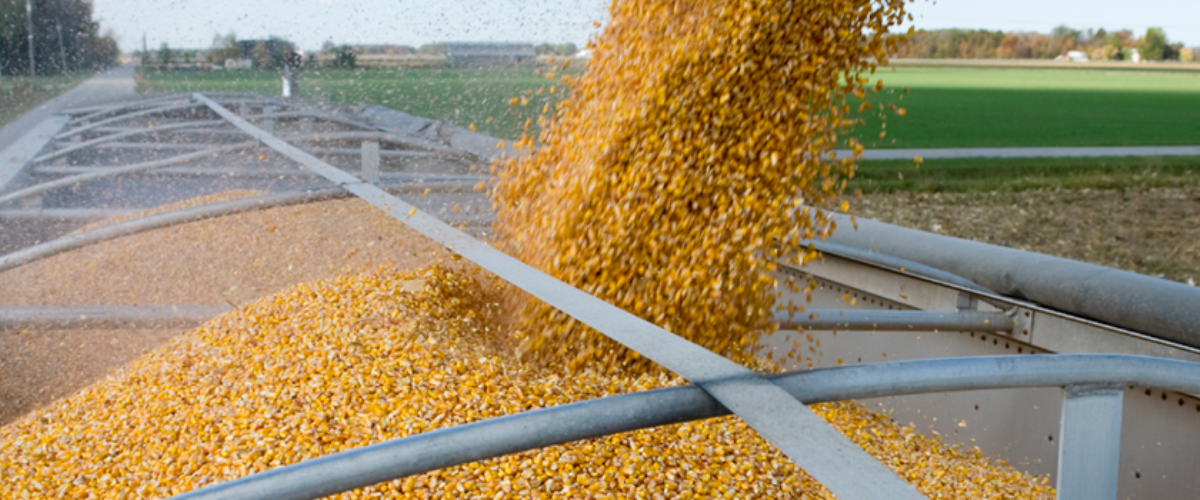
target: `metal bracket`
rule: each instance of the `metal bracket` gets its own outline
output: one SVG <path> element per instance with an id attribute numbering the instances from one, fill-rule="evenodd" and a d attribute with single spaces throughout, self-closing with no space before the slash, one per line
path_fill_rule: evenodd
<path id="1" fill-rule="evenodd" d="M 959 292 L 957 299 L 957 303 L 956 307 L 958 311 L 969 311 L 978 309 L 978 298 L 974 295 L 963 292 Z"/>
<path id="2" fill-rule="evenodd" d="M 1117 498 L 1119 472 L 1121 427 L 1124 389 L 1120 387 L 1086 385 L 1066 387 L 1060 422 L 1057 491 L 1059 500 L 1108 500 Z"/>

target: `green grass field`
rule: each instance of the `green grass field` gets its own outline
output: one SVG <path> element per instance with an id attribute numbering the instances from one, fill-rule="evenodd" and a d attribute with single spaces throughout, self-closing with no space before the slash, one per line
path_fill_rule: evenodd
<path id="1" fill-rule="evenodd" d="M 479 70 L 411 68 L 407 69 L 312 70 L 303 72 L 298 83 L 300 97 L 350 105 L 377 104 L 419 116 L 452 122 L 464 126 L 474 123 L 480 132 L 506 139 L 520 138 L 526 118 L 535 122 L 544 105 L 556 103 L 562 98 L 564 85 L 537 74 L 531 68 Z M 279 95 L 282 79 L 277 71 L 166 72 L 147 71 L 142 74 L 138 84 L 139 92 L 250 91 L 271 95 Z M 529 106 L 513 106 L 509 104 L 511 98 L 521 96 L 530 93 Z M 553 96 L 549 92 L 550 85 L 556 85 L 558 91 Z"/>
<path id="2" fill-rule="evenodd" d="M 1200 105 L 1200 72 L 1159 72 L 978 68 L 889 68 L 878 71 L 874 77 L 883 79 L 889 90 L 869 97 L 872 101 L 893 103 L 907 109 L 907 117 L 889 116 L 884 140 L 879 139 L 880 121 L 874 117 L 853 135 L 870 148 L 1051 146 L 1200 145 L 1200 129 L 1194 120 Z M 324 99 L 343 104 L 379 104 L 416 115 L 455 122 L 464 126 L 475 123 L 482 132 L 509 139 L 519 137 L 525 119 L 537 116 L 543 104 L 555 102 L 562 94 L 533 96 L 530 107 L 514 108 L 507 103 L 511 98 L 553 83 L 529 69 L 471 70 L 417 69 L 329 70 L 303 72 L 299 88 L 302 97 Z M 147 72 L 139 84 L 140 91 L 170 91 L 239 90 L 277 94 L 281 83 L 275 71 L 232 71 L 228 72 Z"/>
<path id="3" fill-rule="evenodd" d="M 886 120 L 887 137 L 879 139 L 880 119 L 870 117 L 867 125 L 852 135 L 869 148 L 933 148 L 956 147 L 1176 145 L 1200 145 L 1200 129 L 1195 118 L 1200 107 L 1200 72 L 1157 72 L 976 68 L 888 68 L 877 71 L 874 77 L 883 80 L 888 90 L 868 98 L 874 102 L 893 103 L 908 110 L 907 117 L 891 116 Z"/>
<path id="4" fill-rule="evenodd" d="M 1017 191 L 1048 188 L 1081 189 L 1109 189 L 1192 186 L 1200 185 L 1200 157 L 1192 156 L 1171 157 L 1046 158 L 1018 159 L 992 159 L 984 158 L 927 160 L 918 167 L 913 161 L 899 160 L 861 162 L 854 178 L 848 184 L 848 191 L 860 190 L 865 193 L 907 191 L 931 192 L 994 191 Z"/>
<path id="5" fill-rule="evenodd" d="M 870 148 L 1168 145 L 1200 145 L 1200 129 L 1195 118 L 1200 107 L 1200 72 L 1160 72 L 979 68 L 895 68 L 876 72 L 889 89 L 869 99 L 905 107 L 908 116 L 889 116 L 886 139 L 878 140 L 879 124 L 875 119 L 854 134 Z M 544 92 L 552 82 L 528 69 L 478 70 L 432 69 L 323 70 L 302 72 L 300 96 L 351 105 L 378 104 L 420 116 L 450 121 L 465 126 L 474 123 L 481 132 L 509 140 L 519 137 L 526 119 L 535 119 L 543 106 L 557 102 L 563 95 Z M 1161 158 L 992 159 L 930 160 L 918 168 L 910 161 L 864 161 L 849 188 L 872 192 L 907 190 L 928 191 L 1022 190 L 1049 187 L 1080 188 L 1188 185 L 1200 184 L 1200 157 L 1169 157 Z M 277 71 L 231 71 L 227 72 L 146 72 L 138 83 L 141 92 L 248 91 L 277 94 L 281 83 Z M 532 92 L 529 107 L 512 107 L 510 98 Z"/>
<path id="6" fill-rule="evenodd" d="M 0 78 L 0 127 L 19 117 L 27 111 L 48 100 L 74 87 L 94 75 L 95 71 L 80 71 L 60 75 L 30 78 L 7 76 Z"/>

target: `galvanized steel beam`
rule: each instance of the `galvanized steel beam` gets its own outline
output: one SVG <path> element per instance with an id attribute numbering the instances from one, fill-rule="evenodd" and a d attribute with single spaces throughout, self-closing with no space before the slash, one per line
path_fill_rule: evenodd
<path id="1" fill-rule="evenodd" d="M 164 175 L 184 177 L 229 177 L 252 178 L 277 178 L 281 176 L 300 178 L 316 178 L 320 176 L 308 170 L 282 167 L 232 167 L 210 166 L 175 166 L 152 170 L 153 175 Z M 441 185 L 450 182 L 487 182 L 486 177 L 472 175 L 415 173 L 403 172 L 380 172 L 381 181 L 408 182 L 431 182 L 431 192 L 463 192 L 457 187 L 449 187 Z M 38 166 L 29 171 L 34 175 L 72 175 L 89 174 L 123 167 L 93 166 Z M 347 171 L 353 174 L 357 171 Z"/>
<path id="2" fill-rule="evenodd" d="M 378 141 L 363 141 L 360 155 L 361 165 L 361 172 L 359 177 L 364 181 L 374 183 L 379 181 L 380 177 L 380 149 Z"/>
<path id="3" fill-rule="evenodd" d="M 405 147 L 442 153 L 453 156 L 476 156 L 427 139 L 412 137 L 401 136 L 385 132 L 329 132 L 323 133 L 315 132 L 311 134 L 282 134 L 276 137 L 282 141 L 299 142 L 323 142 L 341 140 L 370 141 L 370 140 L 400 144 Z"/>
<path id="4" fill-rule="evenodd" d="M 790 314 L 786 311 L 775 312 L 775 318 L 781 329 L 794 330 L 889 331 L 1006 332 L 1011 332 L 1014 327 L 1013 318 L 1003 313 L 974 311 L 862 310 L 811 309 Z"/>
<path id="5" fill-rule="evenodd" d="M 130 214 L 137 213 L 140 209 L 74 208 L 40 208 L 36 209 L 8 209 L 0 210 L 0 220 L 56 221 L 89 222 Z"/>
<path id="6" fill-rule="evenodd" d="M 180 143 L 158 142 L 107 142 L 109 143 L 97 144 L 91 148 L 95 150 L 125 150 L 148 151 L 190 151 L 227 146 L 229 144 L 201 143 Z M 68 147 L 75 144 L 62 144 L 63 147 Z"/>
<path id="7" fill-rule="evenodd" d="M 195 221 L 282 206 L 294 205 L 348 197 L 352 195 L 338 187 L 324 190 L 270 194 L 229 201 L 203 205 L 146 216 L 68 235 L 5 255 L 0 256 L 0 272 L 75 249 L 124 236 Z M 423 192 L 426 188 L 436 190 L 441 186 L 458 189 L 462 192 L 473 189 L 476 183 L 449 182 L 445 183 L 408 183 L 404 185 L 388 187 L 384 189 L 413 193 Z M 485 227 L 491 223 L 489 219 L 467 217 L 453 222 L 473 227 Z M 123 211 L 114 213 L 108 216 L 130 213 Z"/>
<path id="8" fill-rule="evenodd" d="M 838 244 L 825 241 L 807 240 L 800 243 L 806 246 L 811 246 L 818 251 L 851 260 L 910 274 L 914 274 L 935 280 L 960 286 L 969 289 L 982 292 L 991 292 L 991 291 L 967 279 L 949 272 L 909 260 L 881 253 Z"/>
<path id="9" fill-rule="evenodd" d="M 108 104 L 76 108 L 68 109 L 60 112 L 63 114 L 69 115 L 73 117 L 70 123 L 80 123 L 129 109 L 141 109 L 153 106 L 159 106 L 172 101 L 188 102 L 190 100 L 188 96 L 184 95 L 174 95 L 158 98 L 124 102 L 116 104 Z"/>
<path id="10" fill-rule="evenodd" d="M 1121 270 L 1030 252 L 919 231 L 865 219 L 857 219 L 857 230 L 851 229 L 848 215 L 834 215 L 841 228 L 830 236 L 830 242 L 907 259 L 961 276 L 1005 296 L 1023 299 L 1058 310 L 1195 348 L 1200 346 L 1200 288 Z"/>
<path id="11" fill-rule="evenodd" d="M 55 189 L 72 186 L 93 180 L 124 175 L 152 170 L 180 164 L 215 155 L 232 152 L 257 146 L 256 142 L 246 142 L 240 144 L 171 157 L 164 159 L 120 167 L 97 169 L 87 173 L 83 173 L 42 183 L 19 190 L 0 197 L 0 204 L 21 199 L 51 191 Z"/>
<path id="12" fill-rule="evenodd" d="M 59 140 L 83 133 L 102 126 L 128 119 L 197 107 L 200 105 L 193 103 L 188 103 L 184 104 L 175 104 L 166 106 L 162 106 L 141 111 L 120 115 L 78 127 L 70 129 L 55 136 Z"/>
<path id="13" fill-rule="evenodd" d="M 1060 422 L 1058 465 L 1056 488 L 1058 500 L 1116 500 L 1118 492 L 1121 431 L 1124 387 L 1089 384 L 1066 386 Z"/>
<path id="14" fill-rule="evenodd" d="M 103 136 L 95 139 L 70 146 L 36 158 L 33 161 L 37 163 L 43 162 L 64 156 L 73 152 L 93 147 L 108 142 L 123 138 L 142 134 L 146 134 L 183 128 L 206 126 L 215 126 L 222 125 L 224 121 L 216 120 L 210 121 L 199 121 L 175 123 Z"/>
<path id="15" fill-rule="evenodd" d="M 735 413 L 832 492 L 845 500 L 868 499 L 910 499 L 925 498 L 917 490 L 763 376 L 535 269 L 425 213 L 370 184 L 366 183 L 261 130 L 201 94 L 195 94 L 196 99 L 249 135 L 369 202 L 414 229 L 518 287 L 651 360 L 695 383 Z"/>
<path id="16" fill-rule="evenodd" d="M 378 150 L 379 156 L 384 157 L 413 158 L 434 158 L 440 156 L 436 153 L 421 151 L 395 150 Z M 305 148 L 305 150 L 312 154 L 320 154 L 358 156 L 363 154 L 362 149 L 342 148 L 325 148 L 316 147 L 312 148 Z"/>
<path id="17" fill-rule="evenodd" d="M 189 327 L 209 320 L 231 309 L 227 306 L 177 305 L 128 306 L 85 305 L 81 306 L 20 306 L 0 307 L 0 331 L 30 329 L 53 330 L 84 329 L 161 328 Z"/>
<path id="18" fill-rule="evenodd" d="M 240 131 L 232 130 L 218 130 L 198 128 L 196 129 L 177 129 L 166 132 L 162 135 L 178 135 L 182 136 L 189 135 L 201 135 L 213 137 L 217 136 L 242 135 Z M 109 134 L 133 131 L 143 129 L 140 127 L 107 126 L 94 129 L 91 132 Z"/>

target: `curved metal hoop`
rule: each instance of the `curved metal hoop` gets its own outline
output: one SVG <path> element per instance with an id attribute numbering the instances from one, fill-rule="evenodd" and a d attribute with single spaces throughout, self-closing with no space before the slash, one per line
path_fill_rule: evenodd
<path id="1" fill-rule="evenodd" d="M 730 411 L 698 386 L 684 386 L 640 392 L 569 404 L 480 421 L 359 448 L 279 468 L 176 496 L 177 500 L 258 499 L 314 499 L 383 482 L 456 465 L 569 442 L 664 425 L 729 415 Z M 1131 386 L 1154 387 L 1183 392 L 1200 392 L 1200 364 L 1142 356 L 1085 354 L 1079 355 L 995 356 L 892 362 L 812 370 L 769 377 L 772 382 L 805 404 L 890 396 L 988 389 L 1046 387 L 1101 387 L 1110 389 Z"/>
<path id="2" fill-rule="evenodd" d="M 295 205 L 349 197 L 353 194 L 339 187 L 320 190 L 269 194 L 187 208 L 143 217 L 68 235 L 5 255 L 0 256 L 0 272 L 65 252 L 108 240 L 152 230 L 207 219 L 283 206 Z M 383 187 L 387 190 L 395 192 L 422 192 L 427 189 L 438 192 L 474 192 L 477 182 L 452 180 L 435 182 L 412 182 Z M 491 223 L 486 219 L 465 219 L 451 222 L 472 226 Z"/>

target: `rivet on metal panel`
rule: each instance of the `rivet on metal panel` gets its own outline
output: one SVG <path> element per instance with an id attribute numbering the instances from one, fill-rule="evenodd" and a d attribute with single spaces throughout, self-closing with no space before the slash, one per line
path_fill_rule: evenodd
<path id="1" fill-rule="evenodd" d="M 1011 314 L 1014 324 L 1013 337 L 1021 339 L 1023 341 L 1028 342 L 1032 339 L 1030 335 L 1033 330 L 1033 316 L 1029 310 L 1018 308 Z"/>

